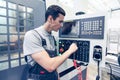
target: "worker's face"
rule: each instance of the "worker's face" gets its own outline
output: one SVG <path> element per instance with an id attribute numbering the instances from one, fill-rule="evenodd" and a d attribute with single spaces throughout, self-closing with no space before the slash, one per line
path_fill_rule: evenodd
<path id="1" fill-rule="evenodd" d="M 57 31 L 62 27 L 60 26 L 64 26 L 63 25 L 64 16 L 62 14 L 58 14 L 60 15 L 54 20 L 53 20 L 52 25 L 52 29 L 53 31 Z"/>

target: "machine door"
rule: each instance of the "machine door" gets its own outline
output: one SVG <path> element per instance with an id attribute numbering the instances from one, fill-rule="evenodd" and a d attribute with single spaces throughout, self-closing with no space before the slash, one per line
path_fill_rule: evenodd
<path id="1" fill-rule="evenodd" d="M 41 0 L 0 0 L 0 80 L 25 80 L 25 76 L 27 68 L 25 68 L 26 65 L 23 54 L 23 44 L 24 36 L 25 32 L 36 27 L 40 26 L 45 20 L 45 18 L 43 17 L 45 14 L 45 2 Z"/>

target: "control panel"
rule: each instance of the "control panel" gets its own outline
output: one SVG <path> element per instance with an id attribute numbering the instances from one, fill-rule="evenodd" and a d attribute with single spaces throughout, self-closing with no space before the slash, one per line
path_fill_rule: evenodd
<path id="1" fill-rule="evenodd" d="M 89 62 L 89 55 L 90 51 L 89 53 L 90 49 L 89 51 L 90 47 L 90 41 L 87 41 L 83 40 L 85 41 L 79 40 L 68 40 L 60 39 L 59 42 L 59 53 L 62 54 L 67 50 L 68 50 L 69 46 L 73 43 L 76 43 L 78 47 L 78 48 L 79 49 L 68 58 L 73 59 L 84 62 Z"/>
<path id="2" fill-rule="evenodd" d="M 105 16 L 99 16 L 95 17 L 85 18 L 73 20 L 64 22 L 64 23 L 60 30 L 59 31 L 59 37 L 64 38 L 78 38 L 93 39 L 104 39 L 104 32 L 105 20 Z"/>
<path id="3" fill-rule="evenodd" d="M 94 17 L 82 19 L 80 19 L 80 38 L 86 38 L 90 39 L 88 38 L 93 39 L 103 39 L 104 37 L 104 25 L 105 27 L 104 22 L 105 21 L 104 18 L 106 17 L 102 16 L 97 16 L 99 17 Z"/>

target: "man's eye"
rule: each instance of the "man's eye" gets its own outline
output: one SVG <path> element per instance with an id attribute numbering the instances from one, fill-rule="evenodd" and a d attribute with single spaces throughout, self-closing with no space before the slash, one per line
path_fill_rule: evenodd
<path id="1" fill-rule="evenodd" d="M 59 23 L 63 23 L 63 21 L 59 21 Z"/>

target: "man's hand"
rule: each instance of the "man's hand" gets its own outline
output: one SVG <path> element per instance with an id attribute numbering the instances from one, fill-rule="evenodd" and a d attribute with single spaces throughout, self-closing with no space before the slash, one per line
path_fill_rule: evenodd
<path id="1" fill-rule="evenodd" d="M 78 48 L 76 43 L 72 43 L 69 48 L 68 50 L 72 53 L 74 53 Z"/>

